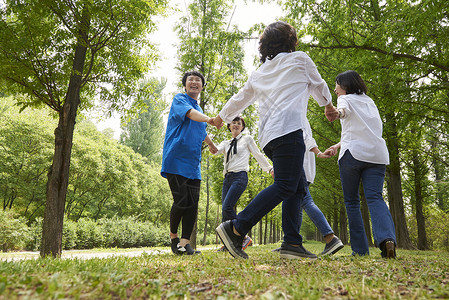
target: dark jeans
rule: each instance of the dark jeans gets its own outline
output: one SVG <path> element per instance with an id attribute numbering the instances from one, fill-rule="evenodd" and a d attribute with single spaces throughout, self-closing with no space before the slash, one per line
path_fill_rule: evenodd
<path id="1" fill-rule="evenodd" d="M 298 245 L 302 244 L 302 238 L 298 231 L 299 225 L 299 214 L 302 200 L 305 194 L 305 176 L 303 168 L 303 163 L 305 148 L 303 138 L 302 129 L 275 139 L 269 142 L 263 149 L 266 155 L 272 160 L 275 176 L 274 183 L 260 192 L 249 204 L 245 209 L 238 214 L 236 219 L 233 220 L 233 224 L 238 232 L 243 235 L 250 231 L 253 226 L 257 224 L 265 215 L 282 202 L 282 226 L 284 234 L 284 241 L 288 243 Z"/>
<path id="2" fill-rule="evenodd" d="M 248 176 L 246 171 L 239 172 L 230 172 L 226 174 L 223 182 L 222 193 L 222 222 L 235 219 L 237 215 L 234 209 L 235 205 L 246 188 L 248 183 Z"/>
<path id="3" fill-rule="evenodd" d="M 301 227 L 302 219 L 302 208 L 306 212 L 310 219 L 315 225 L 323 236 L 325 236 L 333 233 L 333 231 L 324 215 L 314 202 L 309 190 L 309 182 L 306 185 L 306 194 L 302 202 L 300 213 L 300 220 L 299 224 Z"/>
<path id="4" fill-rule="evenodd" d="M 375 245 L 379 246 L 385 240 L 390 239 L 396 242 L 395 228 L 391 214 L 382 196 L 386 166 L 382 164 L 377 164 L 360 161 L 354 158 L 348 149 L 339 161 L 340 175 L 350 232 L 350 243 L 353 254 L 365 255 L 369 254 L 368 242 L 364 227 L 360 206 L 359 191 L 360 181 L 362 181 L 364 191 L 370 214 Z"/>
<path id="5" fill-rule="evenodd" d="M 170 213 L 170 229 L 171 233 L 177 233 L 179 225 L 182 220 L 182 233 L 181 238 L 190 240 L 190 237 L 193 230 L 198 211 L 198 206 L 201 180 L 197 179 L 189 179 L 180 175 L 167 173 L 167 178 L 174 201 Z"/>

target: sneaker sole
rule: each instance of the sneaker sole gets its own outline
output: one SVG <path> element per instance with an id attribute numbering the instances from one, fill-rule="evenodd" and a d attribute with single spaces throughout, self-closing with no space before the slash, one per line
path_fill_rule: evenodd
<path id="1" fill-rule="evenodd" d="M 305 259 L 316 260 L 317 258 L 317 256 L 314 256 L 300 255 L 296 252 L 288 251 L 284 250 L 280 250 L 280 256 L 281 258 L 292 259 Z"/>
<path id="2" fill-rule="evenodd" d="M 319 255 L 321 255 L 325 256 L 326 255 L 332 255 L 334 254 L 340 250 L 345 246 L 343 244 L 340 240 L 340 242 L 336 244 L 332 247 L 325 253 L 324 252 Z"/>
<path id="3" fill-rule="evenodd" d="M 232 243 L 230 243 L 230 238 L 227 234 L 222 225 L 221 225 L 216 228 L 216 231 L 220 239 L 226 247 L 227 248 L 229 253 L 235 258 L 241 258 L 246 259 L 246 258 L 238 254 L 238 253 Z"/>

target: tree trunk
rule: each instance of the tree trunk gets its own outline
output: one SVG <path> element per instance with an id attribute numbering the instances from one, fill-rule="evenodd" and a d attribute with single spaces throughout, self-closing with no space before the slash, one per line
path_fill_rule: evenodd
<path id="1" fill-rule="evenodd" d="M 339 213 L 340 211 L 339 218 L 339 237 L 341 240 L 343 244 L 348 244 L 349 240 L 348 230 L 347 223 L 346 210 L 344 206 L 340 206 Z"/>
<path id="2" fill-rule="evenodd" d="M 418 242 L 417 247 L 421 250 L 425 250 L 429 249 L 426 234 L 426 230 L 425 219 L 423 211 L 422 183 L 422 179 L 424 175 L 422 171 L 422 166 L 418 155 L 415 149 L 412 161 L 413 162 L 414 182 L 414 186 L 415 206 L 417 226 L 418 236 Z"/>
<path id="3" fill-rule="evenodd" d="M 404 208 L 402 188 L 401 184 L 400 163 L 399 155 L 398 151 L 399 147 L 399 142 L 397 134 L 397 129 L 394 115 L 390 113 L 391 114 L 386 114 L 386 121 L 385 126 L 387 129 L 387 133 L 385 137 L 390 157 L 390 163 L 387 167 L 386 174 L 389 207 L 395 226 L 396 236 L 398 247 L 406 249 L 412 249 L 414 248 L 410 240 L 409 234 L 407 226 Z"/>
<path id="4" fill-rule="evenodd" d="M 362 185 L 361 186 L 360 191 L 361 209 L 362 217 L 364 224 L 365 233 L 367 237 L 368 241 L 368 245 L 372 247 L 374 245 L 371 233 L 371 226 L 370 215 L 369 210 L 364 192 Z"/>
<path id="5" fill-rule="evenodd" d="M 87 50 L 86 43 L 88 30 L 90 24 L 88 10 L 85 8 L 82 15 L 82 24 L 79 30 L 80 35 L 76 46 L 72 73 L 70 78 L 69 85 L 64 104 L 59 114 L 59 121 L 58 126 L 55 131 L 55 149 L 52 166 L 49 171 L 46 192 L 46 204 L 43 223 L 41 248 L 40 253 L 42 257 L 47 256 L 60 257 L 62 250 L 62 238 L 64 211 L 69 178 L 69 171 L 73 138 L 77 109 L 80 103 L 80 92 L 83 70 L 86 58 Z"/>
<path id="6" fill-rule="evenodd" d="M 206 208 L 205 219 L 204 232 L 202 245 L 206 245 L 207 235 L 208 217 L 209 205 L 210 201 L 209 182 L 209 156 L 207 159 L 207 165 L 206 170 L 207 168 L 206 181 L 206 193 L 207 199 Z"/>

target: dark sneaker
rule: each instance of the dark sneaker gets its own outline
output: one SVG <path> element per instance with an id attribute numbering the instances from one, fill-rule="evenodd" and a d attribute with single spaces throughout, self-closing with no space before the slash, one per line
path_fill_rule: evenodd
<path id="1" fill-rule="evenodd" d="M 381 256 L 385 258 L 394 259 L 396 258 L 396 254 L 395 247 L 396 249 L 395 242 L 392 240 L 386 240 L 388 241 L 384 241 L 381 245 Z"/>
<path id="2" fill-rule="evenodd" d="M 202 252 L 193 249 L 190 244 L 186 244 L 184 247 L 180 246 L 178 246 L 178 252 L 182 255 L 186 254 L 187 255 L 192 255 L 199 254 Z"/>
<path id="3" fill-rule="evenodd" d="M 252 245 L 252 239 L 247 235 L 246 235 L 243 241 L 242 248 L 242 250 L 245 250 L 247 247 Z"/>
<path id="4" fill-rule="evenodd" d="M 232 221 L 228 220 L 228 221 L 221 223 L 216 229 L 216 231 L 221 240 L 232 256 L 236 258 L 240 257 L 246 259 L 249 257 L 242 249 L 243 242 L 244 236 L 239 236 L 235 234 L 234 235 Z"/>
<path id="5" fill-rule="evenodd" d="M 294 246 L 286 243 L 283 243 L 280 250 L 280 257 L 283 258 L 294 259 L 303 258 L 316 259 L 317 257 L 316 255 L 312 253 L 305 249 L 302 245 L 298 246 Z"/>
<path id="6" fill-rule="evenodd" d="M 340 239 L 339 238 L 335 236 L 329 243 L 326 243 L 324 250 L 320 255 L 330 255 L 334 254 L 343 248 L 344 246 Z"/>
<path id="7" fill-rule="evenodd" d="M 179 238 L 173 238 L 175 239 L 171 239 L 171 249 L 174 254 L 179 255 L 180 253 L 178 251 L 178 245 L 180 241 Z"/>

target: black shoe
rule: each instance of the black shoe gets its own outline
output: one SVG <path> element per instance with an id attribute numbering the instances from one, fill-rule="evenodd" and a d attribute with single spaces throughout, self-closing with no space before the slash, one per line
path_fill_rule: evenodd
<path id="1" fill-rule="evenodd" d="M 396 257 L 396 252 L 395 250 L 396 246 L 394 241 L 392 240 L 387 240 L 383 242 L 382 242 L 380 247 L 381 249 L 381 256 L 384 258 L 395 259 Z"/>
<path id="2" fill-rule="evenodd" d="M 171 239 L 171 249 L 174 254 L 179 255 L 181 254 L 178 251 L 178 245 L 180 241 L 178 237 L 177 238 Z"/>
<path id="3" fill-rule="evenodd" d="M 318 257 L 314 254 L 305 249 L 302 245 L 296 246 L 291 245 L 286 243 L 283 243 L 280 250 L 280 257 L 283 258 L 295 259 L 302 258 L 309 258 L 314 260 Z"/>
<path id="4" fill-rule="evenodd" d="M 242 247 L 244 236 L 245 235 L 239 236 L 235 234 L 234 235 L 232 221 L 228 221 L 224 222 L 217 227 L 216 231 L 220 238 L 223 243 L 228 250 L 231 255 L 236 258 L 239 257 L 246 259 L 249 257 L 242 249 Z"/>
<path id="5" fill-rule="evenodd" d="M 184 247 L 180 246 L 178 247 L 177 251 L 182 255 L 186 254 L 187 255 L 192 255 L 199 254 L 202 252 L 193 249 L 190 244 L 186 244 Z"/>
<path id="6" fill-rule="evenodd" d="M 320 255 L 330 255 L 334 254 L 343 248 L 344 246 L 340 239 L 339 238 L 335 236 L 329 243 L 326 243 L 324 250 Z"/>

